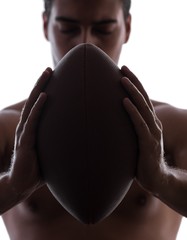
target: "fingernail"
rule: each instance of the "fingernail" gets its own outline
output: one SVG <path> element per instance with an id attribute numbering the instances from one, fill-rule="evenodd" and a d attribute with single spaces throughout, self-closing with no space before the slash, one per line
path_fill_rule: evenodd
<path id="1" fill-rule="evenodd" d="M 52 69 L 49 67 L 47 67 L 45 71 L 46 72 L 50 73 L 51 71 L 52 73 Z"/>

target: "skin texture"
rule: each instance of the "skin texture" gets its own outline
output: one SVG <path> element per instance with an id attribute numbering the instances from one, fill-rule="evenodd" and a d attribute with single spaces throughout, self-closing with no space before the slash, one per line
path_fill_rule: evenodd
<path id="1" fill-rule="evenodd" d="M 123 86 L 129 92 L 131 97 L 123 100 L 124 108 L 128 111 L 137 134 L 139 146 L 139 156 L 137 165 L 136 178 L 125 198 L 113 213 L 103 221 L 95 225 L 83 225 L 66 212 L 54 198 L 45 185 L 40 175 L 35 148 L 35 133 L 39 116 L 47 98 L 46 94 L 42 92 L 50 77 L 52 70 L 46 69 L 32 91 L 25 105 L 25 101 L 10 106 L 1 111 L 0 116 L 0 165 L 2 173 L 0 179 L 0 210 L 11 240 L 17 240 L 66 239 L 70 240 L 77 239 L 120 240 L 124 239 L 131 240 L 175 240 L 180 224 L 182 215 L 187 216 L 187 209 L 186 205 L 187 197 L 187 163 L 187 129 L 186 125 L 187 119 L 187 111 L 175 108 L 167 104 L 150 100 L 145 90 L 137 78 L 125 65 L 122 69 L 124 76 L 121 81 Z M 130 33 L 131 15 L 124 19 L 122 8 L 120 1 L 106 0 L 80 0 L 54 0 L 49 19 L 43 14 L 44 33 L 51 46 L 51 51 L 55 66 L 58 62 L 70 49 L 78 44 L 87 42 L 95 44 L 102 49 L 117 63 L 122 45 L 128 41 Z M 13 149 L 14 153 L 11 158 Z"/>

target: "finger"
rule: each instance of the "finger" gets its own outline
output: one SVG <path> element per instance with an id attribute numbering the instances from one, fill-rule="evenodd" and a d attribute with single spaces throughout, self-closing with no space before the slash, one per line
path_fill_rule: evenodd
<path id="1" fill-rule="evenodd" d="M 152 108 L 150 108 L 144 97 L 141 93 L 136 87 L 136 86 L 132 84 L 130 80 L 128 78 L 124 77 L 122 80 L 122 82 L 132 101 L 134 105 L 135 105 L 138 112 L 144 120 L 146 123 L 151 132 L 155 134 L 158 129 L 158 127 L 156 119 L 157 119 L 156 115 L 154 111 L 152 111 Z M 134 115 L 133 116 L 134 118 Z"/>
<path id="2" fill-rule="evenodd" d="M 123 98 L 123 104 L 126 110 L 130 116 L 131 119 L 136 132 L 138 137 L 140 136 L 143 139 L 145 137 L 147 138 L 149 135 L 149 129 L 145 121 L 142 117 L 140 113 L 139 112 L 136 107 L 129 98 L 125 98 L 124 100 Z M 145 141 L 141 141 L 142 144 Z"/>
<path id="3" fill-rule="evenodd" d="M 26 102 L 21 115 L 21 119 L 20 128 L 23 127 L 24 124 L 27 119 L 28 116 L 31 110 L 39 95 L 42 92 L 48 81 L 49 80 L 52 73 L 52 70 L 49 68 L 47 68 L 42 74 L 38 80 L 30 94 L 30 95 L 27 101 Z"/>
<path id="4" fill-rule="evenodd" d="M 21 135 L 20 143 L 22 142 L 30 147 L 35 141 L 35 134 L 37 127 L 38 121 L 42 111 L 42 109 L 46 101 L 47 97 L 46 93 L 42 92 L 39 96 L 37 100 L 34 104 L 24 125 L 22 136 Z"/>
<path id="5" fill-rule="evenodd" d="M 153 106 L 152 104 L 147 93 L 146 92 L 143 86 L 136 76 L 125 66 L 122 66 L 121 70 L 122 74 L 130 80 L 142 94 L 147 102 L 149 106 L 152 110 L 153 112 L 154 110 Z"/>

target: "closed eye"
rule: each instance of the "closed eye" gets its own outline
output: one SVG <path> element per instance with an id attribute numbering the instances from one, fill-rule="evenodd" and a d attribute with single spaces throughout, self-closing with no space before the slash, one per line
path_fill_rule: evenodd
<path id="1" fill-rule="evenodd" d="M 112 21 L 114 20 L 110 21 L 109 20 L 107 21 L 102 21 L 94 24 L 92 30 L 93 28 L 93 32 L 105 35 L 109 35 L 112 34 L 113 30 L 114 31 L 116 27 L 116 21 Z"/>
<path id="2" fill-rule="evenodd" d="M 74 34 L 79 32 L 80 31 L 79 28 L 75 27 L 71 27 L 67 28 L 61 28 L 60 31 L 61 33 L 66 34 Z"/>
<path id="3" fill-rule="evenodd" d="M 108 35 L 112 34 L 112 31 L 110 30 L 99 28 L 93 28 L 92 32 L 93 31 L 95 33 L 104 35 Z"/>
<path id="4" fill-rule="evenodd" d="M 79 22 L 73 19 L 65 18 L 67 17 L 58 16 L 57 18 L 56 16 L 56 21 L 58 25 L 60 32 L 64 34 L 74 34 L 79 32 L 80 31 L 79 26 Z"/>

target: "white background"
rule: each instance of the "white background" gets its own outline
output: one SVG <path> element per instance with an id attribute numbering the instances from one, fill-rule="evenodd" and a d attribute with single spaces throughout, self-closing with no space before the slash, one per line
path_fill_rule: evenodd
<path id="1" fill-rule="evenodd" d="M 150 97 L 157 100 L 168 102 L 180 108 L 187 108 L 187 100 L 186 87 L 187 73 L 186 69 L 187 59 L 187 0 L 132 0 L 132 6 L 131 10 L 132 16 L 132 32 L 129 43 L 125 45 L 120 59 L 119 66 L 125 64 L 135 73 L 142 82 Z M 52 66 L 49 44 L 45 40 L 43 36 L 42 27 L 41 15 L 43 8 L 43 0 L 10 0 L 8 1 L 1 1 L 0 24 L 0 109 L 8 105 L 26 98 L 42 71 L 48 66 Z M 184 218 L 177 240 L 187 240 L 187 220 Z M 0 240 L 8 240 L 3 224 L 1 222 L 0 227 Z"/>

